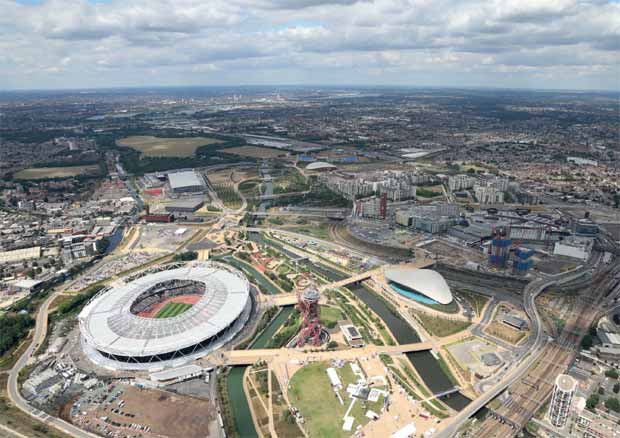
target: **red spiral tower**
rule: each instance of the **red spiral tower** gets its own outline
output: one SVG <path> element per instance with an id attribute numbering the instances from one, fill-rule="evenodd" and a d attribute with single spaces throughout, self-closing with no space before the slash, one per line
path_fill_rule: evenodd
<path id="1" fill-rule="evenodd" d="M 320 295 L 317 289 L 313 288 L 308 288 L 298 294 L 298 301 L 297 305 L 302 317 L 302 322 L 299 334 L 297 340 L 297 347 L 303 347 L 307 342 L 313 346 L 320 346 L 320 341 L 321 329 L 319 317 L 319 303 Z"/>

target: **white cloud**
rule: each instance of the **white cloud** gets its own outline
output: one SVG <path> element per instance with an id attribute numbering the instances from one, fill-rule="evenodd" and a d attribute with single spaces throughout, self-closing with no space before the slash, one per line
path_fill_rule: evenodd
<path id="1" fill-rule="evenodd" d="M 117 0 L 90 3 L 86 0 L 44 0 L 39 4 L 26 6 L 11 0 L 0 0 L 0 88 L 22 87 L 124 85 L 139 84 L 147 74 L 162 83 L 177 81 L 192 83 L 230 83 L 243 77 L 244 83 L 263 82 L 267 78 L 273 83 L 314 81 L 318 83 L 356 81 L 393 81 L 397 83 L 417 83 L 421 80 L 443 81 L 434 85 L 461 83 L 471 71 L 480 75 L 471 77 L 472 85 L 492 84 L 501 74 L 510 71 L 541 87 L 557 85 L 549 76 L 549 70 L 564 77 L 592 75 L 591 87 L 618 88 L 616 80 L 620 34 L 620 4 L 614 1 L 592 0 L 382 0 L 367 1 L 343 0 Z M 25 71 L 33 73 L 31 78 L 23 77 Z"/>

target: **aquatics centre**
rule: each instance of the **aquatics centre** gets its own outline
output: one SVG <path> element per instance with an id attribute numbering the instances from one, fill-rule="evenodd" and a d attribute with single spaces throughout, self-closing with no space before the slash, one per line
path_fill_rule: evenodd
<path id="1" fill-rule="evenodd" d="M 404 297 L 426 304 L 450 304 L 453 300 L 452 293 L 448 284 L 441 274 L 431 269 L 420 269 L 404 267 L 395 267 L 385 269 L 384 274 L 386 279 L 393 290 Z"/>

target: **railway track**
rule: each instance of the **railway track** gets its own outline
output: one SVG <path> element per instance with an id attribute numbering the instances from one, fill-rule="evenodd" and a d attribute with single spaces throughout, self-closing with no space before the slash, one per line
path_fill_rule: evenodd
<path id="1" fill-rule="evenodd" d="M 594 277 L 592 286 L 581 293 L 575 306 L 567 319 L 566 324 L 560 336 L 547 344 L 539 358 L 530 368 L 526 375 L 509 388 L 509 399 L 496 412 L 492 412 L 472 435 L 480 438 L 513 437 L 521 430 L 546 401 L 552 390 L 556 377 L 567 369 L 574 360 L 578 353 L 581 340 L 599 313 L 599 304 L 613 285 L 613 277 L 619 268 L 610 266 L 602 270 Z"/>

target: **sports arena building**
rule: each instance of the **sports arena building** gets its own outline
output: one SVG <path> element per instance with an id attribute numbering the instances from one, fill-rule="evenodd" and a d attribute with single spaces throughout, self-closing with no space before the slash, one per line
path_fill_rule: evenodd
<path id="1" fill-rule="evenodd" d="M 438 272 L 428 269 L 419 269 L 404 267 L 385 268 L 384 274 L 386 279 L 393 290 L 404 297 L 426 304 L 449 304 L 454 300 L 449 286 L 444 278 Z"/>
<path id="2" fill-rule="evenodd" d="M 232 339 L 245 325 L 251 313 L 252 305 L 249 282 L 241 272 L 227 265 L 215 262 L 200 262 L 187 265 L 165 265 L 157 272 L 146 272 L 123 284 L 103 290 L 90 301 L 79 315 L 82 347 L 90 359 L 99 365 L 114 370 L 145 370 L 152 371 L 178 366 L 210 353 Z"/>

